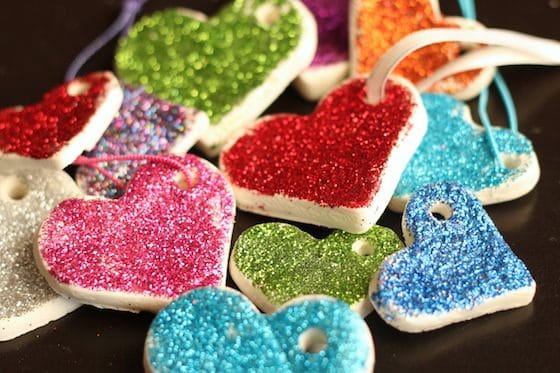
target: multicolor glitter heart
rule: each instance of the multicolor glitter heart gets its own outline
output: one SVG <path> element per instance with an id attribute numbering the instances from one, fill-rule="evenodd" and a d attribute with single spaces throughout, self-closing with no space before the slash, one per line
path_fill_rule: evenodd
<path id="1" fill-rule="evenodd" d="M 146 338 L 144 357 L 146 371 L 155 372 L 182 371 L 196 372 L 205 371 L 303 372 L 372 372 L 374 363 L 374 350 L 372 338 L 365 322 L 344 303 L 330 298 L 310 297 L 299 298 L 271 316 L 264 316 L 241 294 L 231 289 L 204 288 L 195 290 L 178 299 L 160 312 L 153 321 Z"/>
<path id="2" fill-rule="evenodd" d="M 523 306 L 531 302 L 535 292 L 535 282 L 521 260 L 512 252 L 475 196 L 459 185 L 450 183 L 438 183 L 421 188 L 410 199 L 403 217 L 403 228 L 408 247 L 387 258 L 381 266 L 378 275 L 372 283 L 371 299 L 376 310 L 385 321 L 400 330 L 411 332 L 426 331 L 502 310 Z M 440 214 L 443 218 L 439 219 L 433 214 Z"/>
<path id="3" fill-rule="evenodd" d="M 423 94 L 422 98 L 428 114 L 428 130 L 420 146 L 405 169 L 389 207 L 397 211 L 402 211 L 410 195 L 423 186 L 436 182 L 451 181 L 459 183 L 475 193 L 484 205 L 518 198 L 532 190 L 538 181 L 540 172 L 536 155 L 529 140 L 521 134 L 508 129 L 494 128 L 493 133 L 500 151 L 507 167 L 503 167 L 498 164 L 487 141 L 486 134 L 482 127 L 473 123 L 467 106 L 451 97 L 441 94 Z"/>
<path id="4" fill-rule="evenodd" d="M 234 130 L 249 123 L 261 114 L 299 73 L 310 64 L 316 49 L 316 27 L 312 16 L 299 1 L 287 0 L 235 0 L 207 21 L 204 15 L 189 10 L 173 9 L 160 11 L 139 20 L 119 44 L 115 58 L 117 71 L 124 81 L 136 86 L 144 86 L 148 92 L 165 99 L 204 111 L 210 119 L 211 126 L 201 139 L 201 145 L 208 154 L 216 154 Z"/>
<path id="5" fill-rule="evenodd" d="M 402 171 L 420 142 L 426 127 L 426 115 L 419 96 L 411 85 L 402 80 L 393 80 L 389 83 L 384 100 L 374 106 L 365 101 L 364 79 L 355 79 L 346 83 L 328 95 L 310 116 L 301 116 L 284 114 L 266 117 L 255 123 L 253 127 L 221 154 L 221 167 L 233 187 L 239 208 L 261 214 L 332 227 L 355 233 L 363 233 L 373 226 L 388 203 Z"/>
<path id="6" fill-rule="evenodd" d="M 52 290 L 37 269 L 33 257 L 33 247 L 37 231 L 42 221 L 59 202 L 67 198 L 81 196 L 81 191 L 66 173 L 56 170 L 34 169 L 32 170 L 22 170 L 12 173 L 0 173 L 0 300 L 0 341 L 11 339 L 35 329 L 61 317 L 79 307 L 78 303 L 71 302 L 61 297 Z"/>
<path id="7" fill-rule="evenodd" d="M 191 155 L 176 157 L 189 171 L 185 177 L 177 168 L 164 163 L 150 163 L 139 168 L 131 180 L 124 195 L 117 200 L 92 199 L 69 199 L 58 205 L 44 222 L 39 233 L 36 254 L 39 268 L 51 286 L 59 292 L 96 306 L 119 309 L 156 311 L 181 294 L 196 287 L 224 285 L 235 209 L 232 192 L 224 178 L 210 163 Z"/>
<path id="8" fill-rule="evenodd" d="M 84 155 L 95 158 L 115 155 L 146 154 L 154 155 L 165 154 L 183 154 L 192 147 L 203 131 L 207 128 L 208 120 L 204 113 L 197 110 L 183 107 L 158 98 L 147 93 L 142 89 L 123 86 L 124 99 L 118 114 L 95 147 Z M 94 168 L 82 166 L 77 169 L 76 179 L 81 188 L 89 194 L 113 198 L 119 197 L 124 191 Z M 104 168 L 116 178 L 126 183 L 138 167 L 146 161 L 131 161 L 107 164 Z"/>
<path id="9" fill-rule="evenodd" d="M 368 74 L 380 58 L 388 49 L 405 36 L 419 30 L 436 27 L 466 27 L 475 23 L 458 17 L 448 18 L 443 18 L 439 11 L 438 1 L 426 0 L 400 0 L 390 1 L 368 0 L 353 0 L 351 6 L 351 13 L 350 58 L 352 74 Z M 421 49 L 410 55 L 396 67 L 394 73 L 405 77 L 415 83 L 426 77 L 439 68 L 460 55 L 461 47 L 458 43 L 439 43 Z M 439 82 L 431 88 L 436 91 L 459 95 L 463 99 L 474 97 L 485 87 L 489 84 L 494 72 L 493 68 L 460 73 Z"/>
<path id="10" fill-rule="evenodd" d="M 7 169 L 45 167 L 62 169 L 79 156 L 84 150 L 91 149 L 109 125 L 122 100 L 122 92 L 116 78 L 109 72 L 101 72 L 87 75 L 61 85 L 46 93 L 41 102 L 21 108 L 17 107 L 0 110 L 0 168 Z"/>
<path id="11" fill-rule="evenodd" d="M 233 279 L 241 290 L 260 308 L 267 312 L 272 312 L 288 301 L 303 295 L 321 294 L 338 298 L 351 305 L 353 309 L 364 316 L 372 310 L 368 297 L 368 286 L 381 261 L 387 256 L 404 247 L 394 232 L 387 228 L 375 226 L 363 234 L 352 234 L 337 230 L 321 241 L 291 225 L 280 223 L 267 223 L 252 227 L 242 233 L 235 244 L 230 263 L 230 272 Z"/>

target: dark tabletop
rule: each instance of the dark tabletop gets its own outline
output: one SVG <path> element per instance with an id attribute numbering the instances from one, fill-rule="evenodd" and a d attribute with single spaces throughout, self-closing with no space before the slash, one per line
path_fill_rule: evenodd
<path id="1" fill-rule="evenodd" d="M 519 309 L 502 312 L 446 327 L 436 331 L 419 334 L 402 333 L 387 325 L 373 312 L 366 319 L 375 338 L 377 372 L 402 371 L 560 371 L 560 201 L 557 194 L 560 190 L 560 68 L 534 67 L 510 67 L 502 69 L 517 105 L 521 131 L 531 139 L 539 159 L 542 172 L 541 178 L 535 190 L 518 200 L 486 208 L 496 225 L 517 255 L 525 262 L 537 283 L 537 293 L 531 305 Z M 78 1 L 74 0 L 2 0 L 0 7 L 0 107 L 32 103 L 40 98 L 43 92 L 62 82 L 65 70 L 75 55 L 115 19 L 120 7 L 119 0 Z M 84 306 L 62 319 L 8 342 L 0 342 L 0 372 L 23 371 L 96 371 L 113 372 L 140 371 L 142 367 L 142 349 L 146 332 L 153 315 L 148 313 L 137 314 L 104 310 Z M 505 28 L 560 40 L 560 0 L 485 0 L 478 3 L 478 19 L 490 27 Z M 268 113 L 281 112 L 309 113 L 314 105 L 303 100 L 290 88 L 269 108 Z M 172 4 L 200 9 L 210 14 L 223 2 L 218 0 L 179 1 L 152 0 L 145 5 L 143 14 Z M 112 68 L 113 42 L 91 59 L 81 72 Z M 239 211 L 233 239 L 254 223 L 273 220 Z M 490 114 L 495 123 L 505 123 L 505 115 L 497 95 L 494 91 L 490 103 Z M 400 215 L 388 211 L 378 222 L 400 233 Z M 459 14 L 454 0 L 443 0 L 442 9 L 449 14 Z M 328 231 L 307 225 L 297 225 L 318 237 L 324 236 Z"/>

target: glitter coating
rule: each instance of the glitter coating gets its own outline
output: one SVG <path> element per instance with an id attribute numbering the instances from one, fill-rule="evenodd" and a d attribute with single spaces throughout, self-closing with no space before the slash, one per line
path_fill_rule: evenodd
<path id="1" fill-rule="evenodd" d="M 474 195 L 458 185 L 450 183 L 438 183 L 421 188 L 413 195 L 408 204 L 403 219 L 414 238 L 414 244 L 388 258 L 380 267 L 378 289 L 370 296 L 376 308 L 387 312 L 389 317 L 429 315 L 441 315 L 454 310 L 470 310 L 484 301 L 521 289 L 534 285 L 534 281 L 524 264 L 512 251 Z M 452 216 L 446 220 L 439 220 L 430 213 L 431 206 L 439 202 L 447 204 L 452 210 Z"/>
<path id="2" fill-rule="evenodd" d="M 235 208 L 232 192 L 223 177 L 212 165 L 192 155 L 174 158 L 181 161 L 190 171 L 184 180 L 188 187 L 183 190 L 174 179 L 179 171 L 171 166 L 158 163 L 150 163 L 140 168 L 132 178 L 124 195 L 117 200 L 96 200 L 69 199 L 60 204 L 50 215 L 43 225 L 38 237 L 39 252 L 50 274 L 57 282 L 76 286 L 94 292 L 128 292 L 166 299 L 175 297 L 195 287 L 223 284 L 226 275 L 224 262 L 229 250 Z"/>
<path id="3" fill-rule="evenodd" d="M 355 5 L 357 10 L 355 25 L 356 31 L 354 39 L 356 74 L 369 74 L 381 56 L 392 46 L 407 35 L 419 30 L 437 27 L 459 27 L 451 21 L 447 21 L 434 11 L 430 0 L 358 0 Z M 414 83 L 429 76 L 436 70 L 460 55 L 461 49 L 459 43 L 438 43 L 423 48 L 411 54 L 395 68 L 394 73 L 405 77 Z M 431 90 L 452 93 L 464 90 L 469 83 L 478 75 L 479 70 L 473 70 L 457 74 L 443 80 L 434 86 Z"/>
<path id="4" fill-rule="evenodd" d="M 335 206 L 358 207 L 367 206 L 379 188 L 386 166 L 387 160 L 393 150 L 406 135 L 413 125 L 409 120 L 414 106 L 410 92 L 403 86 L 389 82 L 384 100 L 380 104 L 372 105 L 365 102 L 365 88 L 363 79 L 353 79 L 329 94 L 310 116 L 301 116 L 285 114 L 266 117 L 260 121 L 227 150 L 222 153 L 221 165 L 231 183 L 267 195 L 281 194 L 289 197 L 312 201 L 324 206 Z"/>
<path id="5" fill-rule="evenodd" d="M 177 153 L 177 143 L 186 143 L 188 146 L 181 146 L 180 152 L 184 153 L 197 139 L 193 137 L 193 131 L 199 134 L 198 127 L 202 125 L 199 119 L 202 113 L 195 109 L 185 108 L 160 99 L 147 93 L 144 90 L 123 86 L 124 100 L 119 112 L 95 147 L 91 151 L 84 153 L 88 157 L 101 157 L 115 155 L 144 154 L 156 155 L 173 153 Z M 77 169 L 76 178 L 78 185 L 89 194 L 113 198 L 120 196 L 124 191 L 116 186 L 113 182 L 91 167 L 82 166 Z M 130 161 L 109 163 L 102 165 L 106 170 L 124 183 L 128 182 L 134 171 L 146 161 Z"/>
<path id="6" fill-rule="evenodd" d="M 20 108 L 14 107 L 0 110 L 0 155 L 8 153 L 15 153 L 21 156 L 29 157 L 37 159 L 48 158 L 56 153 L 84 128 L 105 96 L 106 92 L 106 85 L 109 81 L 107 73 L 93 73 L 61 85 L 46 93 L 41 102 Z M 69 95 L 68 88 L 73 84 L 86 84 L 90 87 L 82 93 L 77 95 Z"/>
<path id="7" fill-rule="evenodd" d="M 363 320 L 342 302 L 329 299 L 300 299 L 270 316 L 261 315 L 245 297 L 230 289 L 204 288 L 195 290 L 178 299 L 160 312 L 153 321 L 146 340 L 146 358 L 154 372 L 184 371 L 188 372 L 211 371 L 246 372 L 311 372 L 368 371 L 368 356 L 373 354 L 371 347 L 371 337 Z M 298 341 L 301 334 L 310 328 L 316 328 L 327 334 L 327 347 L 318 353 L 304 352 L 299 346 Z"/>
<path id="8" fill-rule="evenodd" d="M 80 196 L 81 192 L 69 176 L 62 171 L 52 170 L 34 169 L 36 170 L 21 170 L 10 174 L 0 173 L 0 320 L 21 316 L 60 296 L 52 290 L 36 268 L 32 250 L 37 232 L 42 221 L 59 202 L 67 198 Z"/>
<path id="9" fill-rule="evenodd" d="M 301 34 L 300 17 L 289 0 L 236 0 L 225 6 L 218 14 L 206 21 L 200 21 L 177 9 L 159 11 L 140 19 L 129 31 L 127 37 L 121 40 L 115 56 L 115 62 L 118 73 L 125 82 L 137 86 L 144 86 L 148 92 L 165 99 L 204 111 L 210 119 L 211 125 L 216 123 L 256 87 L 262 84 L 273 69 L 293 51 L 299 42 Z M 271 26 L 260 24 L 255 16 L 258 9 L 263 3 L 271 3 L 281 8 L 283 12 Z"/>
<path id="10" fill-rule="evenodd" d="M 313 15 L 317 23 L 318 41 L 317 51 L 311 66 L 319 66 L 331 64 L 348 60 L 348 16 L 349 0 L 303 0 L 302 2 L 306 5 Z"/>
<path id="11" fill-rule="evenodd" d="M 502 167 L 495 162 L 495 158 L 487 141 L 485 133 L 481 126 L 473 127 L 473 122 L 465 117 L 469 107 L 447 95 L 439 94 L 423 94 L 422 98 L 428 114 L 428 131 L 404 172 L 395 192 L 395 196 L 399 197 L 411 194 L 422 186 L 437 182 L 449 181 L 456 182 L 475 192 L 491 187 L 496 187 L 510 179 L 526 171 L 523 167 L 511 168 Z M 493 132 L 500 152 L 508 154 L 525 154 L 529 155 L 533 153 L 531 142 L 521 134 L 504 128 L 495 128 Z"/>
<path id="12" fill-rule="evenodd" d="M 280 223 L 267 223 L 252 227 L 241 234 L 234 247 L 233 259 L 240 272 L 274 304 L 278 306 L 298 296 L 316 294 L 323 294 L 340 299 L 351 305 L 367 298 L 369 284 L 373 275 L 384 258 L 398 250 L 404 246 L 394 232 L 387 228 L 374 226 L 365 234 L 352 234 L 337 229 L 325 239 L 319 240 L 291 225 Z M 352 245 L 357 242 L 372 246 L 373 252 L 367 255 L 359 255 Z"/>

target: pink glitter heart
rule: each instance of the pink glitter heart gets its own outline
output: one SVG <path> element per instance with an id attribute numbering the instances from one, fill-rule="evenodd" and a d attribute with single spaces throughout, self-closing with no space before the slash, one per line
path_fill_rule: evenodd
<path id="1" fill-rule="evenodd" d="M 40 230 L 35 254 L 40 270 L 55 290 L 82 302 L 108 308 L 156 311 L 184 292 L 202 286 L 219 286 L 225 284 L 227 261 L 235 211 L 235 205 L 232 192 L 224 177 L 209 163 L 193 155 L 173 157 L 185 165 L 190 172 L 178 182 L 179 170 L 167 164 L 149 163 L 135 173 L 124 195 L 118 200 L 97 200 L 69 199 L 59 204 L 44 222 Z"/>

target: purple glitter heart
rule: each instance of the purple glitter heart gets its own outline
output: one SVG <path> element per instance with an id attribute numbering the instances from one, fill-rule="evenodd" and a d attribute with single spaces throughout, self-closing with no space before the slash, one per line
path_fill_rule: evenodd
<path id="1" fill-rule="evenodd" d="M 320 66 L 344 61 L 348 59 L 348 14 L 349 0 L 303 0 L 302 2 L 306 5 L 315 17 L 317 22 L 319 42 L 316 54 L 311 66 Z"/>

